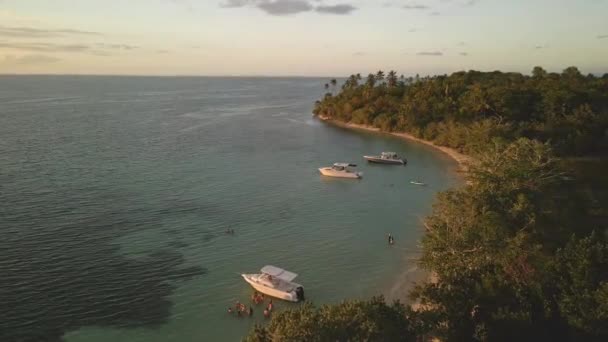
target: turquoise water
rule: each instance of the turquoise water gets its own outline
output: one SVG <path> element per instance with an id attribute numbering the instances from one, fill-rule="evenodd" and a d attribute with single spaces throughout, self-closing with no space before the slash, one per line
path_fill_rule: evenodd
<path id="1" fill-rule="evenodd" d="M 391 299 L 402 298 L 415 273 L 414 261 L 422 231 L 420 220 L 430 209 L 435 193 L 457 183 L 453 161 L 428 147 L 380 134 L 352 131 L 319 122 L 311 116 L 312 105 L 322 92 L 322 79 L 224 78 L 15 77 L 0 77 L 0 200 L 5 204 L 0 212 L 0 233 L 6 238 L 0 241 L 0 340 L 131 341 L 238 341 L 262 316 L 257 307 L 253 318 L 235 318 L 225 312 L 236 300 L 247 302 L 253 290 L 238 275 L 271 264 L 296 272 L 308 299 L 318 304 L 382 294 Z M 364 176 L 360 181 L 321 178 L 317 169 L 340 161 L 357 163 Z M 361 155 L 393 150 L 410 161 L 406 167 L 365 164 Z M 387 233 L 395 235 L 396 245 L 389 247 L 385 242 Z M 410 185 L 409 180 L 422 180 L 430 185 L 425 187 Z M 278 310 L 298 304 L 275 303 Z M 223 233 L 230 227 L 236 231 L 234 237 Z"/>

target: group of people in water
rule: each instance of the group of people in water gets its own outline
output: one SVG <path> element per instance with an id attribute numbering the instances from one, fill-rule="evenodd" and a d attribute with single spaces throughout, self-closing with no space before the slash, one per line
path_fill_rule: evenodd
<path id="1" fill-rule="evenodd" d="M 389 245 L 393 245 L 395 241 L 394 240 L 394 236 L 393 238 L 392 234 L 389 233 L 388 236 L 388 243 Z"/>
<path id="2" fill-rule="evenodd" d="M 245 304 L 244 304 L 237 301 L 234 308 L 230 307 L 228 309 L 228 313 L 232 315 L 236 313 L 236 317 L 249 316 L 253 316 L 254 309 L 250 304 L 248 308 Z M 263 294 L 257 292 L 257 291 L 252 294 L 252 300 L 255 305 L 263 304 L 265 299 Z M 271 298 L 269 302 L 265 308 L 263 312 L 264 317 L 266 318 L 270 317 L 270 315 L 273 309 L 273 302 Z"/>

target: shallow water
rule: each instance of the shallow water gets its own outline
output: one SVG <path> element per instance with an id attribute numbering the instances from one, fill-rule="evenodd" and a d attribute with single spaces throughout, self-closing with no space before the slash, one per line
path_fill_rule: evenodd
<path id="1" fill-rule="evenodd" d="M 237 300 L 247 301 L 252 291 L 238 273 L 257 271 L 264 264 L 274 264 L 299 273 L 298 281 L 305 286 L 307 298 L 319 304 L 383 294 L 391 298 L 401 297 L 416 268 L 411 259 L 416 256 L 421 232 L 420 219 L 429 211 L 435 193 L 457 183 L 453 161 L 426 146 L 375 133 L 354 132 L 322 123 L 311 117 L 312 104 L 322 94 L 324 80 L 275 78 L 134 78 L 128 77 L 2 76 L 0 84 L 0 254 L 0 341 L 33 340 L 100 341 L 238 341 L 262 315 L 258 307 L 253 319 L 230 317 L 225 310 Z M 316 168 L 339 161 L 358 163 L 365 176 L 359 181 L 321 178 Z M 364 164 L 361 155 L 390 150 L 408 158 L 407 167 Z M 396 246 L 388 247 L 384 237 L 390 232 L 396 237 Z M 414 178 L 430 185 L 424 187 L 408 184 Z M 233 237 L 223 233 L 229 226 L 237 232 Z M 276 303 L 279 310 L 296 304 Z"/>

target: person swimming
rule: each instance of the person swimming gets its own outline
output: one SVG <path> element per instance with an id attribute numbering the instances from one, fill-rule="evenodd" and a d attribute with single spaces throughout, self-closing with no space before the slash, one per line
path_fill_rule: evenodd
<path id="1" fill-rule="evenodd" d="M 270 301 L 267 307 L 267 310 L 270 312 L 272 312 L 273 308 L 273 303 L 271 298 Z"/>
<path id="2" fill-rule="evenodd" d="M 269 317 L 270 313 L 266 308 L 263 312 L 264 317 L 267 318 Z"/>
<path id="3" fill-rule="evenodd" d="M 388 242 L 390 245 L 394 244 L 394 236 L 393 238 L 392 234 L 389 233 L 388 236 Z"/>

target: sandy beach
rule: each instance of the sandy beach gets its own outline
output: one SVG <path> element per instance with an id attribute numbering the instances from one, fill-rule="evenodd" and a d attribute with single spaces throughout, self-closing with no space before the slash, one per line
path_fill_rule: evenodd
<path id="1" fill-rule="evenodd" d="M 350 128 L 389 134 L 395 136 L 400 137 L 407 140 L 412 141 L 430 146 L 448 155 L 458 163 L 458 171 L 463 172 L 467 171 L 469 162 L 472 160 L 470 156 L 468 156 L 452 148 L 438 145 L 430 141 L 418 138 L 410 134 L 402 132 L 383 132 L 379 129 L 371 126 L 337 121 L 325 116 L 319 115 L 318 118 L 323 121 L 342 127 Z"/>

